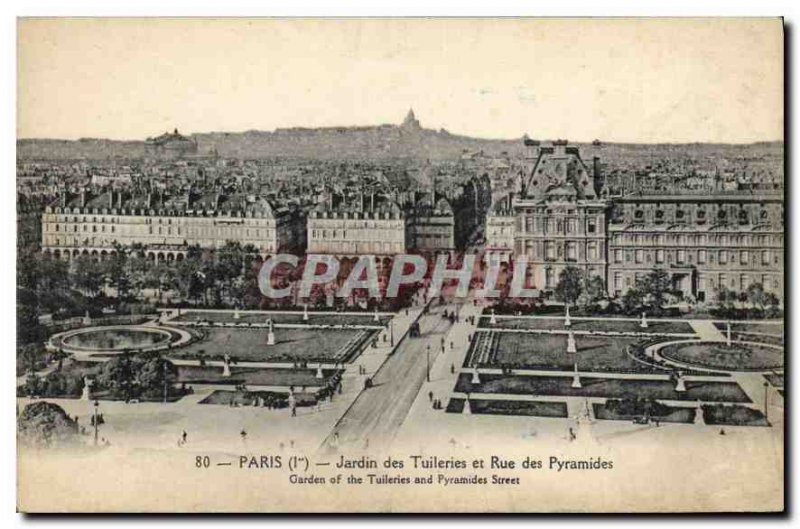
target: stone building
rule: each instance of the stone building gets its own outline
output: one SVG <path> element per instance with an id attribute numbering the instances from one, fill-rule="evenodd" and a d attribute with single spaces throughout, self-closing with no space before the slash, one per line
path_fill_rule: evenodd
<path id="1" fill-rule="evenodd" d="M 145 153 L 149 156 L 159 158 L 183 158 L 181 157 L 196 155 L 198 151 L 198 146 L 196 141 L 179 133 L 177 128 L 171 133 L 167 132 L 154 138 L 147 138 L 145 142 Z"/>
<path id="2" fill-rule="evenodd" d="M 739 292 L 745 291 L 750 284 L 761 283 L 767 291 L 783 297 L 784 222 L 783 194 L 779 192 L 750 192 L 717 190 L 713 195 L 685 190 L 669 194 L 631 194 L 609 198 L 603 187 L 595 157 L 591 171 L 581 158 L 577 148 L 569 146 L 566 141 L 555 141 L 552 146 L 540 146 L 538 142 L 526 141 L 530 157 L 535 158 L 520 192 L 499 198 L 487 218 L 486 247 L 488 258 L 504 262 L 524 254 L 528 261 L 528 284 L 543 290 L 555 288 L 560 271 L 569 266 L 577 267 L 587 274 L 603 277 L 610 295 L 620 296 L 635 284 L 636 279 L 658 267 L 667 271 L 676 289 L 699 301 L 708 300 L 720 286 Z"/>
<path id="3" fill-rule="evenodd" d="M 331 194 L 308 215 L 307 227 L 308 253 L 324 253 L 338 255 L 352 255 L 369 254 L 386 256 L 404 253 L 406 249 L 406 216 L 396 202 L 387 197 L 376 197 L 373 193 L 367 198 L 361 193 L 353 200 L 345 200 L 341 195 Z"/>
<path id="4" fill-rule="evenodd" d="M 228 241 L 237 241 L 244 245 L 252 244 L 261 256 L 294 249 L 303 244 L 297 237 L 297 224 L 305 224 L 301 212 L 285 207 L 278 207 L 257 196 L 240 194 L 208 193 L 204 195 L 166 196 L 150 192 L 136 195 L 114 190 L 93 195 L 85 191 L 75 194 L 62 193 L 57 200 L 46 207 L 42 217 L 42 250 L 64 259 L 85 255 L 103 257 L 114 252 L 115 244 L 126 246 L 137 244 L 143 245 L 147 257 L 153 260 L 164 261 L 182 260 L 191 245 L 210 249 L 222 247 Z"/>
<path id="5" fill-rule="evenodd" d="M 608 286 L 612 294 L 621 294 L 633 285 L 637 277 L 657 267 L 667 270 L 676 288 L 700 301 L 710 299 L 715 289 L 723 286 L 738 292 L 745 291 L 751 283 L 761 283 L 766 290 L 781 295 L 783 286 L 783 202 L 781 194 L 717 193 L 713 196 L 697 194 L 627 196 L 615 199 L 610 206 L 608 227 L 609 245 Z"/>

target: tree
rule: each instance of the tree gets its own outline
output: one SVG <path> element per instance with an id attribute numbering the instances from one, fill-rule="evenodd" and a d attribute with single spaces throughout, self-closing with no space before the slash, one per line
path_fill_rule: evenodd
<path id="1" fill-rule="evenodd" d="M 556 299 L 570 305 L 576 302 L 582 291 L 582 275 L 580 270 L 575 267 L 568 266 L 560 272 L 558 282 L 555 288 L 555 295 Z"/>
<path id="2" fill-rule="evenodd" d="M 752 306 L 757 308 L 761 311 L 763 311 L 767 301 L 767 293 L 765 292 L 761 283 L 753 283 L 748 286 L 746 292 L 747 300 Z"/>
<path id="3" fill-rule="evenodd" d="M 627 289 L 621 300 L 624 312 L 629 314 L 637 312 L 641 308 L 643 295 L 641 291 L 634 287 Z"/>
<path id="4" fill-rule="evenodd" d="M 661 311 L 666 302 L 666 296 L 673 292 L 671 281 L 667 272 L 662 269 L 655 269 L 636 281 L 636 289 L 642 293 L 645 299 L 644 301 L 652 306 L 657 311 Z"/>
<path id="5" fill-rule="evenodd" d="M 131 356 L 127 354 L 122 354 L 114 357 L 105 363 L 97 379 L 101 386 L 108 389 L 113 396 L 125 398 L 126 401 L 133 398 L 133 387 L 135 367 Z"/>
<path id="6" fill-rule="evenodd" d="M 78 424 L 58 405 L 48 402 L 41 401 L 26 405 L 18 418 L 17 425 L 18 437 L 22 444 L 39 447 L 47 447 L 59 445 L 71 444 L 78 441 Z"/>
<path id="7" fill-rule="evenodd" d="M 103 276 L 101 266 L 96 260 L 89 256 L 81 256 L 73 261 L 72 274 L 71 281 L 74 286 L 90 296 L 95 296 L 103 283 Z"/>
<path id="8" fill-rule="evenodd" d="M 586 278 L 584 281 L 583 293 L 582 298 L 585 302 L 586 305 L 598 302 L 606 298 L 606 292 L 605 283 L 600 276 L 595 275 Z"/>
<path id="9" fill-rule="evenodd" d="M 154 356 L 136 364 L 135 380 L 142 395 L 149 397 L 155 397 L 163 394 L 165 387 L 170 390 L 177 380 L 177 369 L 170 361 L 158 356 Z"/>

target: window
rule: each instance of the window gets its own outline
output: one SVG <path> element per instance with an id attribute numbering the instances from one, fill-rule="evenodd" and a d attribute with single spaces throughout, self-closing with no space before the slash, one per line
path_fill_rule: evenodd
<path id="1" fill-rule="evenodd" d="M 664 262 L 664 251 L 663 249 L 660 249 L 656 250 L 656 263 L 660 263 L 659 264 Z"/>
<path id="2" fill-rule="evenodd" d="M 697 260 L 698 264 L 705 264 L 706 258 L 706 251 L 704 250 L 699 250 Z"/>
<path id="3" fill-rule="evenodd" d="M 744 265 L 748 264 L 749 260 L 749 255 L 748 251 L 741 251 L 740 254 L 740 264 Z"/>
<path id="4" fill-rule="evenodd" d="M 719 264 L 727 264 L 727 253 L 725 250 L 721 250 L 719 254 Z"/>
<path id="5" fill-rule="evenodd" d="M 635 252 L 635 263 L 639 264 L 643 262 L 643 250 L 639 249 L 638 248 Z"/>
<path id="6" fill-rule="evenodd" d="M 594 220 L 589 220 L 588 223 L 587 229 L 588 233 L 595 233 L 596 229 L 596 224 Z"/>
<path id="7" fill-rule="evenodd" d="M 617 264 L 622 262 L 622 250 L 620 249 L 615 249 L 614 252 L 614 260 Z"/>
<path id="8" fill-rule="evenodd" d="M 677 262 L 680 263 L 684 263 L 685 259 L 685 250 L 681 249 L 680 248 L 677 252 Z"/>

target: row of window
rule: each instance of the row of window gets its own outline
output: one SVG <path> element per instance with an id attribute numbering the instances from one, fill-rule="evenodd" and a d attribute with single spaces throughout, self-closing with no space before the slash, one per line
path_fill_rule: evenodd
<path id="1" fill-rule="evenodd" d="M 738 251 L 726 250 L 715 251 L 702 249 L 696 251 L 688 251 L 684 249 L 670 250 L 658 249 L 654 251 L 646 251 L 641 249 L 631 250 L 613 249 L 613 263 L 633 263 L 640 264 L 653 263 L 660 264 L 674 262 L 680 264 L 691 264 L 695 261 L 699 264 L 714 264 L 712 263 L 725 264 L 756 265 L 760 262 L 762 266 L 776 265 L 780 264 L 780 253 L 768 250 L 756 251 L 742 250 Z"/>

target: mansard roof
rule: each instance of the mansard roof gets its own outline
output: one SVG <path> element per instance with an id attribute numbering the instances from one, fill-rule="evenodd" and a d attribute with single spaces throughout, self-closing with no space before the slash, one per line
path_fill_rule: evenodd
<path id="1" fill-rule="evenodd" d="M 597 199 L 594 178 L 581 158 L 577 148 L 566 146 L 566 141 L 554 142 L 553 147 L 542 147 L 535 164 L 527 179 L 525 187 L 525 198 L 538 198 L 574 196 L 579 199 Z"/>

